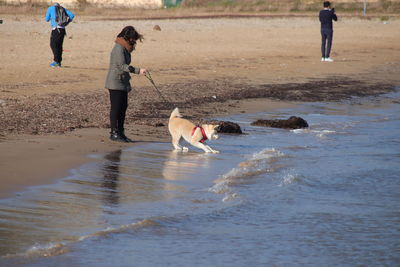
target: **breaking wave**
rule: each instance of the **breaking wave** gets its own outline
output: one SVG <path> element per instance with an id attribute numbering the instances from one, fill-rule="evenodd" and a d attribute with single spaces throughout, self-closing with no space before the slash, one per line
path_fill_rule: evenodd
<path id="1" fill-rule="evenodd" d="M 274 164 L 277 160 L 286 155 L 280 151 L 273 148 L 268 148 L 254 154 L 247 160 L 239 163 L 237 167 L 234 168 L 214 181 L 215 185 L 208 189 L 211 192 L 218 194 L 223 194 L 225 195 L 222 201 L 229 201 L 238 198 L 239 194 L 233 191 L 233 186 L 243 184 L 247 184 L 252 182 L 252 178 L 259 176 L 259 175 L 276 171 L 280 167 Z"/>
<path id="2" fill-rule="evenodd" d="M 20 258 L 41 257 L 48 257 L 57 256 L 69 252 L 72 245 L 90 238 L 99 237 L 104 237 L 108 235 L 113 234 L 123 233 L 130 230 L 140 230 L 145 228 L 154 227 L 158 227 L 162 224 L 155 219 L 145 219 L 134 223 L 122 225 L 117 227 L 109 227 L 103 230 L 86 235 L 78 237 L 68 242 L 62 242 L 56 243 L 52 242 L 45 244 L 36 244 L 31 247 L 24 252 L 14 254 L 10 254 L 2 256 L 1 258 L 6 259 Z"/>
<path id="3" fill-rule="evenodd" d="M 323 138 L 327 136 L 328 135 L 337 133 L 336 131 L 332 130 L 322 130 L 304 129 L 296 129 L 291 131 L 296 134 L 309 133 L 313 134 L 318 137 L 321 138 Z"/>
<path id="4" fill-rule="evenodd" d="M 286 173 L 282 178 L 282 180 L 279 185 L 280 187 L 296 183 L 300 181 L 300 176 L 298 174 L 294 173 Z"/>

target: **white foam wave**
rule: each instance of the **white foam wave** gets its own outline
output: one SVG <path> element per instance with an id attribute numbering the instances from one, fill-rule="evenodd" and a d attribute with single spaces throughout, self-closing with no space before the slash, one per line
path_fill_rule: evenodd
<path id="1" fill-rule="evenodd" d="M 308 129 L 295 129 L 290 131 L 296 134 L 301 134 L 310 133 L 316 135 L 318 137 L 322 138 L 326 136 L 327 135 L 337 133 L 337 132 L 333 130 L 329 130 L 325 129 L 324 130 Z"/>
<path id="2" fill-rule="evenodd" d="M 281 151 L 274 149 L 276 148 L 267 148 L 263 150 L 252 155 L 250 159 L 251 160 L 258 160 L 267 159 L 275 157 L 279 157 L 284 156 L 284 153 L 280 152 Z"/>
<path id="3" fill-rule="evenodd" d="M 139 229 L 147 227 L 157 226 L 160 224 L 155 221 L 150 219 L 145 219 L 134 223 L 122 225 L 117 227 L 108 227 L 102 230 L 86 235 L 78 237 L 74 240 L 67 242 L 57 242 L 59 243 L 52 242 L 45 244 L 36 244 L 29 248 L 26 252 L 13 254 L 9 254 L 1 257 L 4 258 L 27 257 L 37 256 L 35 257 L 48 257 L 60 255 L 66 253 L 70 251 L 70 246 L 75 243 L 81 242 L 89 238 L 105 236 L 112 233 L 121 233 L 129 229 Z"/>
<path id="4" fill-rule="evenodd" d="M 65 253 L 69 251 L 68 247 L 65 245 L 67 244 L 62 242 L 58 243 L 54 243 L 53 242 L 43 245 L 35 245 L 29 249 L 28 248 L 27 254 L 31 256 L 35 256 L 34 255 L 46 257 L 64 254 Z"/>
<path id="5" fill-rule="evenodd" d="M 209 192 L 215 193 L 218 194 L 224 194 L 224 196 L 222 199 L 223 202 L 227 202 L 232 201 L 239 198 L 241 196 L 238 193 L 233 191 L 229 184 L 224 182 L 220 182 L 209 188 Z"/>
<path id="6" fill-rule="evenodd" d="M 245 161 L 239 163 L 237 167 L 234 168 L 214 181 L 215 184 L 208 191 L 218 194 L 226 194 L 222 201 L 227 201 L 235 199 L 239 197 L 238 193 L 234 192 L 232 186 L 239 184 L 244 184 L 250 182 L 250 178 L 266 173 L 270 172 L 274 170 L 274 166 L 270 165 L 285 154 L 274 148 L 267 148 L 252 155 Z"/>
<path id="7" fill-rule="evenodd" d="M 303 133 L 306 133 L 310 131 L 307 129 L 294 129 L 290 131 L 297 134 Z"/>
<path id="8" fill-rule="evenodd" d="M 274 148 L 268 148 L 263 150 L 252 155 L 249 159 L 238 164 L 238 166 L 222 176 L 222 180 L 229 180 L 233 183 L 236 178 L 236 180 L 243 178 L 254 176 L 265 173 L 270 171 L 271 167 L 271 163 L 272 163 L 278 158 L 284 156 L 284 153 L 279 151 Z"/>
<path id="9" fill-rule="evenodd" d="M 58 243 L 52 242 L 45 244 L 36 244 L 31 247 L 25 252 L 13 254 L 8 254 L 1 257 L 2 258 L 6 258 L 25 257 L 49 257 L 63 254 L 68 252 L 69 250 L 67 243 L 61 242 Z"/>
<path id="10" fill-rule="evenodd" d="M 282 178 L 282 180 L 279 185 L 279 186 L 283 187 L 282 186 L 293 184 L 296 183 L 300 181 L 300 176 L 298 174 L 294 173 L 286 173 Z"/>
<path id="11" fill-rule="evenodd" d="M 336 131 L 330 130 L 322 130 L 318 131 L 311 131 L 316 134 L 317 137 L 323 138 L 327 135 L 331 134 L 336 133 Z"/>
<path id="12" fill-rule="evenodd" d="M 232 193 L 230 194 L 226 194 L 224 198 L 223 197 L 222 201 L 225 202 L 231 201 L 238 198 L 239 196 L 240 195 L 236 193 Z"/>

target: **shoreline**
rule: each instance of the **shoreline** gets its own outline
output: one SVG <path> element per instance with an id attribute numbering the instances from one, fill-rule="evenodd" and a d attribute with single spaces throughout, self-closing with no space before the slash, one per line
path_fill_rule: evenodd
<path id="1" fill-rule="evenodd" d="M 71 170 L 75 169 L 88 162 L 97 160 L 88 156 L 92 154 L 105 154 L 114 150 L 127 148 L 128 147 L 153 142 L 170 142 L 170 138 L 167 127 L 156 127 L 134 124 L 128 124 L 126 128 L 126 133 L 136 142 L 128 144 L 110 141 L 109 138 L 108 129 L 98 128 L 89 128 L 79 129 L 61 134 L 39 135 L 16 135 L 4 140 L 0 140 L 0 149 L 2 152 L 0 156 L 0 166 L 3 174 L 4 173 L 9 175 L 0 180 L 0 199 L 16 196 L 30 187 L 39 185 L 50 184 L 68 176 Z M 273 110 L 283 108 L 288 108 L 296 105 L 296 103 L 269 100 L 267 99 L 250 99 L 242 101 L 234 101 L 234 103 L 227 102 L 223 105 L 230 110 L 227 112 L 214 114 L 215 117 L 240 113 L 253 113 Z"/>
<path id="2" fill-rule="evenodd" d="M 109 129 L 101 128 L 84 128 L 66 132 L 62 134 L 29 135 L 25 134 L 15 135 L 8 138 L 0 139 L 0 168 L 2 173 L 9 174 L 0 178 L 0 200 L 17 196 L 31 187 L 54 183 L 68 176 L 72 170 L 78 168 L 86 163 L 98 160 L 89 155 L 104 155 L 118 149 L 123 149 L 133 146 L 155 142 L 170 142 L 170 137 L 167 126 L 158 127 L 140 124 L 130 123 L 126 125 L 127 135 L 133 139 L 135 143 L 120 143 L 109 140 Z M 244 113 L 248 114 L 262 112 L 269 112 L 283 108 L 288 109 L 304 103 L 317 101 L 290 101 L 274 100 L 266 98 L 253 98 L 255 99 L 232 100 L 221 103 L 212 103 L 200 106 L 196 112 L 205 113 L 209 109 L 215 110 L 215 106 L 219 106 L 219 112 L 213 113 L 213 117 L 222 117 L 235 114 Z M 194 114 L 185 108 L 181 110 L 184 117 L 192 118 Z M 378 97 L 386 93 L 383 93 L 360 97 Z M 395 87 L 392 91 L 388 91 L 388 93 L 397 91 L 399 87 Z M 338 102 L 338 106 L 342 102 L 337 100 L 330 103 Z M 210 117 L 204 117 L 199 119 L 210 119 Z"/>

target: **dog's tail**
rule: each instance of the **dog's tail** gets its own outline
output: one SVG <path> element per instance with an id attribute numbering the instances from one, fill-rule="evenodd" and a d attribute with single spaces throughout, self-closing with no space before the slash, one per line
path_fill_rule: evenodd
<path id="1" fill-rule="evenodd" d="M 176 107 L 172 112 L 170 116 L 170 120 L 173 118 L 179 117 L 183 117 L 182 116 L 179 111 L 180 110 Z"/>

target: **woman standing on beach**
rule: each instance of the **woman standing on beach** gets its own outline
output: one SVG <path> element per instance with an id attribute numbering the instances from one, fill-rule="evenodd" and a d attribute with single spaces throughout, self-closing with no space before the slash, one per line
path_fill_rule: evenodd
<path id="1" fill-rule="evenodd" d="M 130 79 L 130 73 L 141 74 L 146 74 L 146 69 L 130 66 L 131 60 L 131 53 L 135 50 L 136 42 L 143 40 L 143 36 L 137 32 L 133 26 L 128 26 L 123 28 L 116 38 L 114 47 L 111 52 L 109 68 L 108 74 L 106 79 L 105 88 L 109 90 L 111 107 L 110 110 L 110 122 L 111 132 L 110 139 L 114 141 L 125 142 L 134 142 L 124 135 L 124 126 L 125 116 L 128 105 L 128 94 L 131 90 Z"/>

